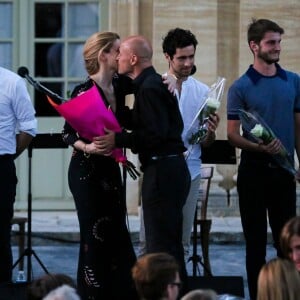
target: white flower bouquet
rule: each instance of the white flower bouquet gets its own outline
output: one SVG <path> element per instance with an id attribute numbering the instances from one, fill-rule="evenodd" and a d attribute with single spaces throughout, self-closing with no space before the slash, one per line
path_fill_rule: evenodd
<path id="1" fill-rule="evenodd" d="M 240 120 L 242 124 L 243 130 L 246 130 L 254 139 L 257 143 L 261 143 L 265 145 L 269 144 L 273 140 L 277 138 L 271 129 L 257 112 L 251 111 L 253 112 L 248 112 L 239 108 L 239 114 Z M 294 166 L 293 160 L 291 156 L 282 144 L 279 153 L 272 155 L 272 156 L 279 166 L 285 169 L 293 175 L 296 176 L 297 172 Z"/>
<path id="2" fill-rule="evenodd" d="M 207 134 L 208 130 L 208 122 L 210 115 L 216 112 L 220 106 L 221 102 L 220 102 L 224 91 L 225 83 L 226 79 L 222 77 L 218 77 L 217 81 L 212 85 L 202 105 L 199 110 L 196 114 L 187 132 L 190 132 L 190 136 L 188 140 L 191 145 L 197 144 L 204 140 Z M 198 126 L 194 125 L 198 122 Z"/>

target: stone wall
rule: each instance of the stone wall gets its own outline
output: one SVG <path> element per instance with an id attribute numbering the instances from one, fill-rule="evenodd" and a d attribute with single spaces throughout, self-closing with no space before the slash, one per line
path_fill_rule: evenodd
<path id="1" fill-rule="evenodd" d="M 220 110 L 221 122 L 217 135 L 217 139 L 226 139 L 226 93 L 229 85 L 247 69 L 248 65 L 252 63 L 252 55 L 248 48 L 246 38 L 247 26 L 253 18 L 268 18 L 273 20 L 285 29 L 282 44 L 282 51 L 280 64 L 284 67 L 298 73 L 300 69 L 300 0 L 294 0 L 190 0 L 111 0 L 110 5 L 109 29 L 119 32 L 124 37 L 133 34 L 142 34 L 146 36 L 152 41 L 154 52 L 154 64 L 158 72 L 164 72 L 167 68 L 167 64 L 162 52 L 161 46 L 162 38 L 170 28 L 179 27 L 190 29 L 196 35 L 199 43 L 196 54 L 197 72 L 194 76 L 209 85 L 213 83 L 218 75 L 227 78 L 226 90 Z M 238 215 L 238 209 L 234 177 L 236 173 L 237 166 L 222 166 L 216 166 L 210 194 L 210 204 L 209 213 L 217 215 Z M 131 213 L 137 213 L 137 207 L 138 201 L 135 197 L 140 193 L 136 192 L 137 183 L 129 181 L 128 207 Z M 230 205 L 227 204 L 227 194 L 226 190 L 230 190 Z"/>

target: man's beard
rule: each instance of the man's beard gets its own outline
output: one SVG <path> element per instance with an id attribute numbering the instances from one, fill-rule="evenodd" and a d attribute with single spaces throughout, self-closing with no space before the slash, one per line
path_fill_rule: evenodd
<path id="1" fill-rule="evenodd" d="M 277 58 L 273 58 L 268 54 L 270 53 L 259 51 L 258 53 L 258 57 L 268 64 L 270 65 L 274 63 L 277 63 L 279 60 L 279 54 Z"/>
<path id="2" fill-rule="evenodd" d="M 191 75 L 191 70 L 183 69 L 177 70 L 177 72 L 174 68 L 174 72 L 177 78 L 185 78 Z"/>

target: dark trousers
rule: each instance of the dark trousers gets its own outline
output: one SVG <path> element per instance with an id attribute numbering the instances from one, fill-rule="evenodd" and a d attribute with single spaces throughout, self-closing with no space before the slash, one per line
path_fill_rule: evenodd
<path id="1" fill-rule="evenodd" d="M 257 288 L 257 280 L 261 268 L 266 262 L 267 226 L 267 216 L 271 227 L 274 246 L 277 251 L 277 256 L 282 257 L 279 244 L 280 232 L 286 221 L 296 215 L 296 187 L 295 182 L 292 176 L 284 170 L 278 167 L 261 166 L 256 164 L 248 164 L 246 165 L 240 165 L 238 174 L 237 183 L 241 220 L 246 243 L 246 265 L 250 298 L 256 300 Z"/>
<path id="2" fill-rule="evenodd" d="M 184 255 L 182 241 L 182 210 L 187 197 L 190 185 L 190 175 L 184 157 L 182 156 L 162 159 L 152 162 L 145 168 L 142 189 L 142 201 L 144 218 L 146 245 L 147 253 L 158 252 L 166 252 L 174 256 L 177 260 L 181 268 L 181 280 L 185 283 L 187 276 L 184 259 Z"/>
<path id="3" fill-rule="evenodd" d="M 0 283 L 8 282 L 12 280 L 12 261 L 11 238 L 11 222 L 13 215 L 13 207 L 15 199 L 16 191 L 16 186 L 17 182 L 16 173 L 13 157 L 12 155 L 0 155 Z"/>

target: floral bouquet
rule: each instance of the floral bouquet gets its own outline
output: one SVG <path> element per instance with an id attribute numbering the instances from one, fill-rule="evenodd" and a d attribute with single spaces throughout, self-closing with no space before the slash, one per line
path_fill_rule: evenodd
<path id="1" fill-rule="evenodd" d="M 208 122 L 210 115 L 215 113 L 220 106 L 221 102 L 220 102 L 224 91 L 225 83 L 226 79 L 222 77 L 218 77 L 217 81 L 212 85 L 203 103 L 192 122 L 187 132 L 191 132 L 187 142 L 192 145 L 197 144 L 204 140 L 207 134 L 208 130 Z M 197 128 L 194 132 L 195 126 Z M 198 126 L 196 126 L 198 121 Z"/>
<path id="2" fill-rule="evenodd" d="M 112 110 L 106 107 L 102 98 L 95 85 L 93 87 L 74 98 L 67 101 L 61 101 L 61 105 L 57 103 L 57 99 L 53 99 L 48 94 L 47 97 L 49 102 L 66 120 L 80 135 L 90 141 L 96 136 L 105 135 L 104 128 L 112 130 L 115 132 L 121 132 L 121 128 Z M 133 164 L 129 161 L 128 161 L 121 148 L 117 148 L 112 151 L 111 155 L 117 162 L 122 164 L 131 177 L 135 179 L 140 175 Z"/>
<path id="3" fill-rule="evenodd" d="M 253 137 L 255 141 L 259 143 L 268 144 L 273 140 L 277 138 L 271 129 L 266 123 L 259 115 L 257 112 L 252 111 L 251 113 L 241 109 L 239 109 L 239 114 L 243 129 L 247 132 Z M 295 176 L 298 173 L 294 167 L 293 160 L 291 156 L 283 145 L 282 145 L 279 153 L 272 155 L 274 159 L 278 164 L 280 166 L 285 169 L 293 175 Z"/>

